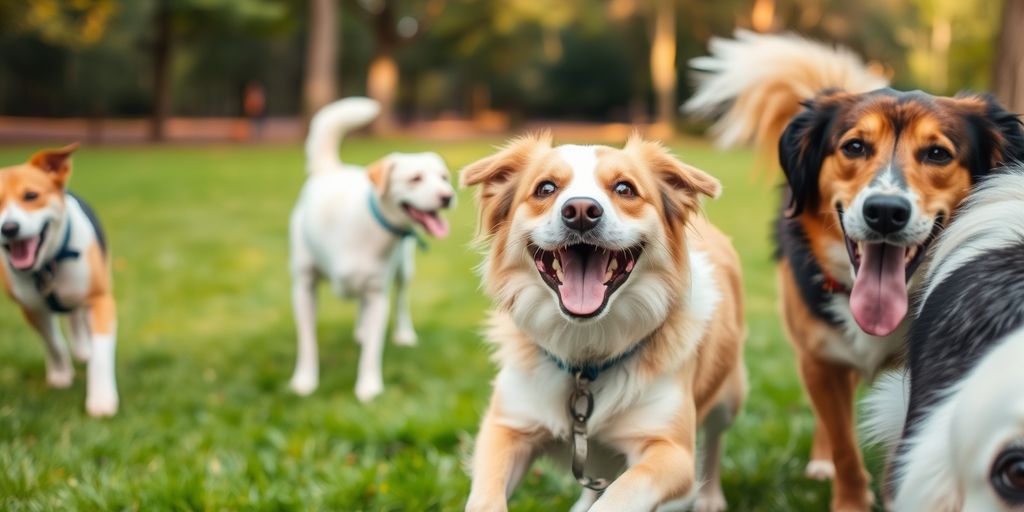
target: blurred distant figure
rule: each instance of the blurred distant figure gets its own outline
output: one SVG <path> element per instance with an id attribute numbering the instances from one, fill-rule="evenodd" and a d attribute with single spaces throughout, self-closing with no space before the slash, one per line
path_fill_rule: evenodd
<path id="1" fill-rule="evenodd" d="M 250 121 L 249 139 L 261 139 L 266 118 L 266 97 L 263 84 L 256 79 L 247 83 L 243 92 L 243 113 Z"/>

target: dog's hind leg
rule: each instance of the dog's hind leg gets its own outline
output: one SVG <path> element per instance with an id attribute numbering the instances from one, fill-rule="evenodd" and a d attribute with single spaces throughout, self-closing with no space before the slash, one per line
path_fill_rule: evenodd
<path id="1" fill-rule="evenodd" d="M 92 416 L 97 417 L 115 415 L 119 406 L 119 397 L 116 384 L 115 359 L 116 343 L 116 305 L 113 297 L 108 291 L 90 300 L 89 305 L 89 327 L 92 333 L 91 345 L 92 351 L 87 369 L 86 411 Z"/>
<path id="2" fill-rule="evenodd" d="M 366 293 L 363 310 L 360 329 L 365 336 L 362 340 L 355 392 L 358 399 L 363 402 L 371 400 L 383 391 L 382 368 L 381 370 L 385 331 L 387 326 L 389 307 L 389 302 L 386 290 L 371 290 Z"/>
<path id="3" fill-rule="evenodd" d="M 56 316 L 48 311 L 35 311 L 22 308 L 22 312 L 26 319 L 38 333 L 43 340 L 46 356 L 47 383 L 54 388 L 68 388 L 72 383 L 75 372 L 62 334 Z"/>
<path id="4" fill-rule="evenodd" d="M 413 277 L 414 269 L 415 245 L 414 240 L 409 239 L 404 241 L 402 246 L 396 254 L 400 259 L 396 264 L 396 315 L 395 332 L 392 338 L 396 345 L 413 346 L 417 344 L 417 337 L 411 317 L 411 308 L 409 294 L 409 286 Z"/>
<path id="5" fill-rule="evenodd" d="M 73 311 L 69 316 L 69 322 L 72 354 L 79 362 L 85 362 L 89 360 L 91 352 L 91 332 L 90 332 L 88 311 L 82 307 Z"/>
<path id="6" fill-rule="evenodd" d="M 311 269 L 300 269 L 293 272 L 292 294 L 293 310 L 295 318 L 297 334 L 297 352 L 295 369 L 290 382 L 291 389 L 296 393 L 303 396 L 311 394 L 318 387 L 319 375 L 318 349 L 316 335 L 316 273 Z"/>

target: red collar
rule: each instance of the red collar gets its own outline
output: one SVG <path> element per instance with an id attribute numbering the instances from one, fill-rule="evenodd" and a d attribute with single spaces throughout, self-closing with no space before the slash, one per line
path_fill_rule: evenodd
<path id="1" fill-rule="evenodd" d="M 823 280 L 822 289 L 826 292 L 831 294 L 840 293 L 847 294 L 849 291 L 846 286 L 837 280 L 830 274 L 822 269 Z"/>

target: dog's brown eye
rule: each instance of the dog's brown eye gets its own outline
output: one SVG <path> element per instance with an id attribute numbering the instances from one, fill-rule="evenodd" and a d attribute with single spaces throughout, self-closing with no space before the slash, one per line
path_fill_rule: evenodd
<path id="1" fill-rule="evenodd" d="M 847 157 L 854 158 L 865 155 L 867 151 L 867 147 L 865 143 L 858 139 L 852 139 L 842 145 L 842 150 Z"/>
<path id="2" fill-rule="evenodd" d="M 415 175 L 409 180 L 411 184 L 412 183 L 417 183 L 421 181 L 422 181 L 422 175 L 418 174 L 416 175 Z"/>
<path id="3" fill-rule="evenodd" d="M 625 182 L 620 182 L 615 185 L 613 190 L 617 195 L 625 197 L 635 197 L 635 191 L 633 187 L 629 184 Z"/>
<path id="4" fill-rule="evenodd" d="M 1011 503 L 1021 503 L 1024 499 L 1024 450 L 1016 447 L 1010 448 L 999 455 L 993 465 L 990 480 L 997 493 L 1005 500 Z"/>
<path id="5" fill-rule="evenodd" d="M 34 191 L 26 191 L 23 196 L 24 201 L 32 201 L 38 198 L 38 193 Z"/>
<path id="6" fill-rule="evenodd" d="M 951 152 L 940 146 L 931 146 L 926 151 L 925 156 L 925 160 L 929 163 L 941 165 L 944 165 L 950 162 L 953 158 Z"/>
<path id="7" fill-rule="evenodd" d="M 553 194 L 557 191 L 557 186 L 553 183 L 549 181 L 542 181 L 537 187 L 534 194 L 536 197 L 541 198 L 547 197 Z"/>

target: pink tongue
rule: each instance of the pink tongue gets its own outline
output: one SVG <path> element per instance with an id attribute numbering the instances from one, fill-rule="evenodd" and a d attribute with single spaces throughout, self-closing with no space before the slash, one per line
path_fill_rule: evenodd
<path id="1" fill-rule="evenodd" d="M 421 224 L 432 237 L 439 238 L 445 238 L 449 233 L 449 226 L 446 220 L 437 215 L 433 215 L 409 207 L 407 210 L 412 218 Z"/>
<path id="2" fill-rule="evenodd" d="M 905 248 L 886 244 L 866 244 L 862 253 L 860 265 L 850 298 L 850 306 L 856 322 L 866 333 L 876 336 L 887 336 L 895 330 L 906 315 L 908 308 L 905 269 Z"/>
<path id="3" fill-rule="evenodd" d="M 34 237 L 30 239 L 14 241 L 10 245 L 10 260 L 13 267 L 20 270 L 29 268 L 33 265 L 39 241 L 39 237 Z"/>
<path id="4" fill-rule="evenodd" d="M 586 256 L 572 250 L 561 250 L 560 256 L 563 273 L 563 283 L 558 288 L 563 306 L 572 314 L 582 316 L 590 315 L 596 312 L 602 305 L 607 287 L 604 283 L 604 277 L 609 261 L 610 254 L 603 251 L 597 251 Z"/>

